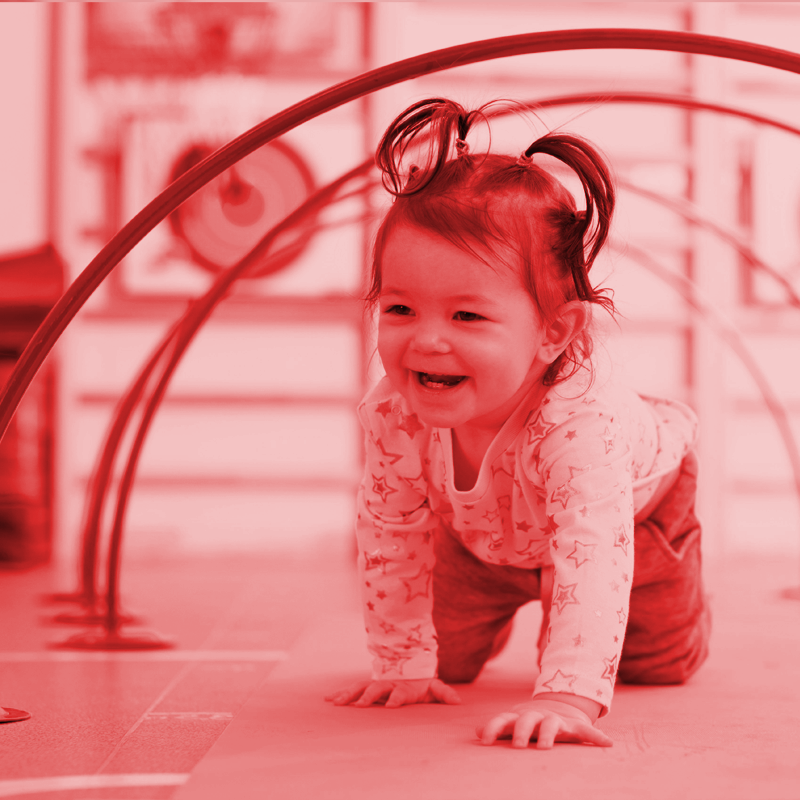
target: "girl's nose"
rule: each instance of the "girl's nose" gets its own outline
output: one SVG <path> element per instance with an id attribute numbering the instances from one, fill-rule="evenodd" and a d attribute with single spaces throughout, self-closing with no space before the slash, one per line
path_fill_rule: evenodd
<path id="1" fill-rule="evenodd" d="M 412 342 L 412 347 L 419 352 L 424 353 L 445 353 L 451 351 L 451 346 L 448 339 L 439 326 L 435 325 L 420 325 L 415 332 Z"/>

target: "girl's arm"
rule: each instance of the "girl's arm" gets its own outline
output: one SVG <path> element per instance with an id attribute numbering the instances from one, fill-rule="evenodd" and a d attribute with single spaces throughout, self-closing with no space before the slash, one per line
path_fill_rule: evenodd
<path id="1" fill-rule="evenodd" d="M 380 385 L 359 408 L 359 416 L 365 432 L 365 472 L 358 499 L 357 532 L 359 551 L 359 574 L 369 649 L 373 656 L 373 680 L 433 679 L 436 671 L 436 644 L 432 616 L 433 597 L 432 580 L 434 562 L 433 539 L 438 520 L 429 507 L 423 458 L 430 433 L 385 385 Z"/>
<path id="2" fill-rule="evenodd" d="M 553 564 L 553 586 L 550 600 L 549 621 L 534 697 L 556 694 L 577 696 L 600 706 L 599 716 L 604 716 L 610 708 L 625 633 L 633 569 L 633 503 L 631 469 L 630 425 L 624 412 L 586 396 L 590 402 L 574 401 L 565 409 L 547 407 L 538 422 L 537 430 L 544 431 L 540 441 L 534 443 L 531 460 L 537 482 L 544 485 L 546 512 L 550 537 L 550 554 Z"/>

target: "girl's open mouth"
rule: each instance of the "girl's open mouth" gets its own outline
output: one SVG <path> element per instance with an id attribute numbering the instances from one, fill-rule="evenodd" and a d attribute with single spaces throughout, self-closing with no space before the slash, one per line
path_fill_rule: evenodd
<path id="1" fill-rule="evenodd" d="M 427 388 L 440 390 L 454 387 L 463 381 L 466 376 L 446 375 L 419 372 L 418 379 L 421 385 Z"/>

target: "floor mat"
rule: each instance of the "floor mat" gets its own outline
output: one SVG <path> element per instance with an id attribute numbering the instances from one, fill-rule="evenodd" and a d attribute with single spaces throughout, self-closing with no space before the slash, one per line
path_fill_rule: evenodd
<path id="1" fill-rule="evenodd" d="M 599 724 L 615 741 L 613 749 L 558 743 L 552 751 L 513 750 L 508 741 L 484 748 L 475 737 L 475 727 L 530 696 L 538 610 L 534 603 L 520 611 L 507 652 L 488 666 L 473 686 L 457 687 L 464 702 L 460 706 L 421 705 L 396 709 L 337 707 L 323 701 L 324 694 L 365 676 L 368 664 L 362 620 L 353 612 L 317 616 L 293 648 L 289 659 L 276 667 L 174 797 L 180 800 L 217 800 L 234 792 L 237 800 L 279 798 L 370 800 L 482 800 L 522 793 L 524 797 L 673 800 L 796 800 L 800 795 L 800 623 L 800 603 L 779 598 L 775 565 L 754 566 L 745 561 L 727 567 L 715 582 L 712 597 L 715 621 L 711 657 L 687 685 L 675 687 L 617 687 L 611 714 Z M 778 580 L 792 578 L 784 566 Z"/>

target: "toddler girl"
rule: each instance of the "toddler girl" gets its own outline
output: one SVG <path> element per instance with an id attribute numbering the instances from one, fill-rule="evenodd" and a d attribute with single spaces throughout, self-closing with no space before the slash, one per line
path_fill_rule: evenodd
<path id="1" fill-rule="evenodd" d="M 366 438 L 366 467 L 358 511 L 359 564 L 369 648 L 374 657 L 372 678 L 326 697 L 336 704 L 397 706 L 423 702 L 461 702 L 451 683 L 471 682 L 506 641 L 516 609 L 533 599 L 542 600 L 544 618 L 539 641 L 539 670 L 531 699 L 493 718 L 477 733 L 485 745 L 510 736 L 515 746 L 549 748 L 555 740 L 607 745 L 613 742 L 593 724 L 610 710 L 615 682 L 667 684 L 684 682 L 706 658 L 710 623 L 700 577 L 700 529 L 694 514 L 696 417 L 684 404 L 644 397 L 615 386 L 592 361 L 588 327 L 593 303 L 614 310 L 610 298 L 590 285 L 588 273 L 608 235 L 615 195 L 607 166 L 590 143 L 567 133 L 549 133 L 531 144 L 520 157 L 470 153 L 466 138 L 475 120 L 488 120 L 484 109 L 469 113 L 453 102 L 433 98 L 413 105 L 393 122 L 378 147 L 377 160 L 394 201 L 376 236 L 369 301 L 379 308 L 378 350 L 387 375 L 358 407 Z M 585 211 L 577 212 L 574 197 L 536 161 L 539 154 L 559 159 L 579 177 L 585 197 Z M 427 163 L 402 171 L 411 145 L 427 150 Z"/>

